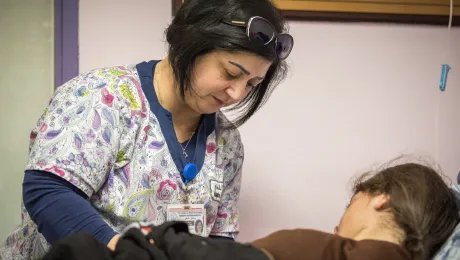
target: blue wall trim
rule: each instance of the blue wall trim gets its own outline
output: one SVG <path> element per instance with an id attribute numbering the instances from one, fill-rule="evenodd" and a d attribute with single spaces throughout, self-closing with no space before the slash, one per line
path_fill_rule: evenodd
<path id="1" fill-rule="evenodd" d="M 78 12 L 79 0 L 54 0 L 55 20 L 55 87 L 59 87 L 64 83 L 77 76 L 79 72 L 78 66 L 79 62 L 78 56 L 79 52 L 78 45 Z"/>

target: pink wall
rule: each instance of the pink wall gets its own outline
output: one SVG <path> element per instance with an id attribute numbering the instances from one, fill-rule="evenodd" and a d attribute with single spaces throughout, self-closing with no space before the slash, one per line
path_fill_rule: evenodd
<path id="1" fill-rule="evenodd" d="M 436 112 L 439 99 L 438 144 L 438 161 L 446 174 L 454 180 L 460 168 L 460 54 L 453 46 L 460 46 L 460 29 L 452 29 L 449 37 L 447 28 L 420 26 L 369 24 L 341 24 L 293 22 L 290 29 L 297 42 L 289 61 L 292 69 L 289 77 L 274 93 L 267 105 L 249 122 L 241 130 L 246 149 L 245 172 L 241 197 L 241 241 L 251 240 L 281 228 L 307 227 L 331 231 L 339 219 L 349 197 L 348 182 L 355 174 L 403 153 L 412 153 L 436 157 Z M 143 60 L 163 58 L 166 48 L 163 39 L 163 32 L 170 20 L 170 1 L 137 0 L 128 4 L 124 1 L 100 1 L 80 0 L 80 72 L 97 67 L 133 63 Z M 446 90 L 442 95 L 438 88 L 441 64 L 446 62 L 451 66 Z"/>

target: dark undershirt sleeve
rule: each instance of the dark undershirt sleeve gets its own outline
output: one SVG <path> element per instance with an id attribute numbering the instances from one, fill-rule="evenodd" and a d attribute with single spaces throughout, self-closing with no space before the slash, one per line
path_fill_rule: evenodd
<path id="1" fill-rule="evenodd" d="M 67 181 L 51 173 L 42 171 L 26 171 L 23 183 L 23 197 L 24 205 L 33 221 L 37 224 L 39 232 L 44 235 L 47 241 L 51 244 L 71 234 L 80 233 L 85 233 L 90 234 L 102 243 L 107 244 L 117 234 L 101 217 L 88 201 L 88 197 L 79 189 Z"/>

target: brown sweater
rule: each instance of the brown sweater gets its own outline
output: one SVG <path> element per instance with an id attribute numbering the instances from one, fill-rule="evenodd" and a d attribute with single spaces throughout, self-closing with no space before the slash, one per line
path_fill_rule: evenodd
<path id="1" fill-rule="evenodd" d="M 410 260 L 411 258 L 408 252 L 400 246 L 392 243 L 374 240 L 367 240 L 357 241 L 340 237 L 339 236 L 318 231 L 303 229 L 285 230 L 276 232 L 264 238 L 262 238 L 250 243 L 254 247 L 265 250 L 276 260 L 305 260 L 309 259 L 316 260 Z"/>

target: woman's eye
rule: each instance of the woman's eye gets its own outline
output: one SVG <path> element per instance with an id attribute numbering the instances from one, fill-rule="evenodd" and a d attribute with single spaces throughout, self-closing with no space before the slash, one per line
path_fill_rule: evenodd
<path id="1" fill-rule="evenodd" d="M 247 85 L 247 87 L 253 89 L 251 88 L 256 88 L 262 83 L 260 82 L 256 84 L 255 84 L 248 82 Z"/>
<path id="2" fill-rule="evenodd" d="M 345 206 L 345 210 L 346 210 L 350 207 L 351 203 L 350 203 Z"/>

